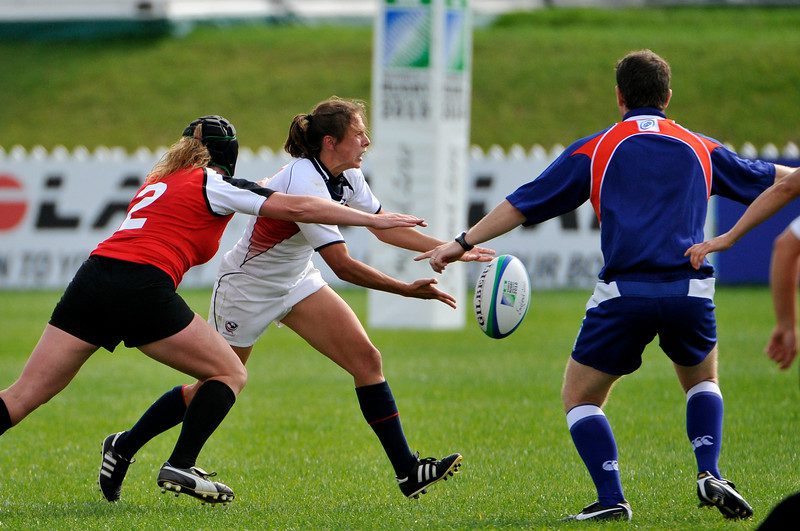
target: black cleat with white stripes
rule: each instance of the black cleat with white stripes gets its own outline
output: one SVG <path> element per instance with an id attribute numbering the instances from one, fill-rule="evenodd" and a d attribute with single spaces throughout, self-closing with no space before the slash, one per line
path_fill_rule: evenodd
<path id="1" fill-rule="evenodd" d="M 132 459 L 128 460 L 116 452 L 114 445 L 118 438 L 123 432 L 108 435 L 104 440 L 102 444 L 102 459 L 98 479 L 98 483 L 102 493 L 106 500 L 114 502 L 120 499 L 122 484 L 130 464 L 136 460 Z"/>
<path id="2" fill-rule="evenodd" d="M 455 453 L 439 460 L 435 458 L 430 457 L 419 460 L 412 467 L 407 476 L 402 478 L 398 477 L 397 480 L 401 492 L 408 498 L 418 498 L 420 494 L 425 494 L 428 487 L 441 480 L 446 480 L 458 472 L 461 465 L 462 457 L 459 453 Z"/>

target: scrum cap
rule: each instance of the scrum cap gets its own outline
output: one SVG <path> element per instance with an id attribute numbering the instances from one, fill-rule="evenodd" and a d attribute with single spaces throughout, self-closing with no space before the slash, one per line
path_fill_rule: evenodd
<path id="1" fill-rule="evenodd" d="M 202 124 L 202 136 L 201 141 L 209 150 L 211 157 L 211 164 L 225 170 L 229 176 L 233 176 L 238 155 L 238 141 L 235 128 L 227 119 L 217 115 L 209 115 L 198 118 L 190 123 L 183 132 L 183 136 L 192 137 L 197 126 Z"/>

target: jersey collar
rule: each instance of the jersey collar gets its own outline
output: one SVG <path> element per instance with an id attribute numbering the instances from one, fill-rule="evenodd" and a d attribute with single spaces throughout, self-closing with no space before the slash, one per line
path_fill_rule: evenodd
<path id="1" fill-rule="evenodd" d="M 629 110 L 623 117 L 623 121 L 635 119 L 640 119 L 646 117 L 657 119 L 658 118 L 664 119 L 666 116 L 664 112 L 656 108 L 650 107 L 642 107 Z"/>
<path id="2" fill-rule="evenodd" d="M 344 194 L 344 187 L 347 187 L 353 190 L 353 188 L 344 175 L 344 173 L 342 173 L 337 176 L 333 176 L 329 170 L 316 158 L 309 158 L 312 164 L 323 179 L 333 200 L 338 202 L 342 202 Z"/>

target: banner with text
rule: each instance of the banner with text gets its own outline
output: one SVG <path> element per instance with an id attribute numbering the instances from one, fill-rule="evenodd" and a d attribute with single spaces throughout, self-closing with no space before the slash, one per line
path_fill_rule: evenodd
<path id="1" fill-rule="evenodd" d="M 0 150 L 0 289 L 59 289 L 65 287 L 90 251 L 121 224 L 130 200 L 159 156 L 90 154 L 85 152 L 50 154 L 7 154 Z M 489 244 L 499 253 L 513 254 L 521 258 L 530 272 L 533 289 L 591 288 L 603 263 L 599 247 L 599 229 L 591 206 L 587 202 L 577 210 L 534 227 L 517 228 Z M 472 225 L 516 188 L 540 174 L 559 153 L 555 152 L 522 157 L 487 155 L 473 156 L 467 165 L 466 198 L 448 207 L 454 217 L 464 218 L 462 227 Z M 715 255 L 720 283 L 767 283 L 772 240 L 800 211 L 795 202 L 747 236 L 731 250 Z M 406 268 L 410 279 L 433 276 L 427 264 L 418 264 L 410 260 L 416 253 L 396 249 L 378 242 L 366 228 L 342 227 L 351 256 L 383 269 L 387 256 L 392 256 L 397 270 Z M 242 233 L 248 217 L 236 214 L 223 236 L 219 253 L 209 263 L 192 269 L 183 280 L 183 287 L 211 287 L 221 254 L 230 249 Z M 242 150 L 236 175 L 253 180 L 272 175 L 288 160 L 286 156 Z M 744 207 L 721 199 L 710 207 L 706 235 L 715 234 L 718 220 L 719 230 L 726 230 L 738 219 Z M 408 195 L 408 201 L 395 210 L 420 214 L 416 193 L 407 183 L 395 180 L 399 195 Z M 457 264 L 462 273 L 460 290 L 473 286 L 481 265 L 477 264 Z M 436 232 L 436 222 L 432 220 L 430 226 L 420 231 L 446 239 L 457 233 L 457 228 Z M 317 256 L 314 261 L 331 284 L 342 284 Z M 373 165 L 369 153 L 363 169 L 372 185 L 381 177 L 373 176 Z M 454 271 L 452 266 L 439 279 L 446 283 Z M 390 294 L 387 306 L 396 306 L 399 297 Z M 786 165 L 799 166 L 799 160 L 784 160 Z M 386 204 L 383 192 L 378 196 Z"/>
<path id="2" fill-rule="evenodd" d="M 373 57 L 372 118 L 374 153 L 371 157 L 373 176 L 371 185 L 386 211 L 415 213 L 428 221 L 430 234 L 445 241 L 466 227 L 465 211 L 469 126 L 471 51 L 471 18 L 468 2 L 464 0 L 384 0 L 376 20 Z M 368 297 L 369 324 L 381 327 L 457 328 L 464 325 L 464 314 L 443 305 L 372 290 Z M 409 260 L 407 251 L 394 248 L 382 248 L 372 255 L 374 266 L 391 276 L 406 281 L 431 277 L 432 273 L 426 263 L 415 263 Z M 458 265 L 439 280 L 439 287 L 462 301 L 465 293 L 464 270 Z"/>

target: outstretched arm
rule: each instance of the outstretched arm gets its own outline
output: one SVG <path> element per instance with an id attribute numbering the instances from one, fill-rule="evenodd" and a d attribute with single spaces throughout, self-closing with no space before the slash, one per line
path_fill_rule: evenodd
<path id="1" fill-rule="evenodd" d="M 321 248 L 319 253 L 338 278 L 353 284 L 368 288 L 420 299 L 434 299 L 456 309 L 456 302 L 454 297 L 436 288 L 437 281 L 433 278 L 421 279 L 408 283 L 396 279 L 368 265 L 353 258 L 349 254 L 346 244 L 342 243 L 338 243 Z"/>
<path id="2" fill-rule="evenodd" d="M 729 231 L 707 241 L 693 245 L 686 251 L 684 256 L 689 256 L 692 266 L 696 269 L 700 268 L 706 255 L 710 253 L 728 249 L 753 228 L 774 214 L 784 206 L 800 195 L 800 168 L 779 180 L 756 198 L 737 222 Z"/>
<path id="3" fill-rule="evenodd" d="M 788 227 L 776 240 L 774 245 L 771 263 L 770 280 L 776 323 L 765 349 L 766 354 L 784 370 L 790 367 L 797 354 L 797 294 L 798 273 L 800 269 L 800 241 Z"/>
<path id="4" fill-rule="evenodd" d="M 504 200 L 476 224 L 466 232 L 464 240 L 470 245 L 474 245 L 485 242 L 503 234 L 522 224 L 526 219 L 524 215 L 507 200 Z M 464 248 L 457 242 L 453 241 L 443 244 L 414 258 L 417 261 L 428 259 L 433 270 L 440 273 L 444 270 L 447 264 L 460 259 L 465 252 Z"/>
<path id="5" fill-rule="evenodd" d="M 365 226 L 380 229 L 385 229 L 397 227 L 427 226 L 426 222 L 415 216 L 404 214 L 386 214 L 382 215 L 370 214 L 335 203 L 327 199 L 310 196 L 299 196 L 273 192 L 261 206 L 259 215 L 281 220 L 308 223 L 339 225 Z"/>
<path id="6" fill-rule="evenodd" d="M 398 227 L 390 229 L 369 229 L 379 240 L 393 246 L 413 251 L 422 252 L 429 251 L 446 242 L 422 233 L 411 227 Z M 470 251 L 465 253 L 461 258 L 462 261 L 473 261 L 486 262 L 491 261 L 495 254 L 493 250 L 482 247 L 476 247 Z M 388 214 L 382 210 L 378 214 Z"/>
<path id="7" fill-rule="evenodd" d="M 786 166 L 784 165 L 774 164 L 775 170 L 775 175 L 774 182 L 777 182 L 793 173 L 797 168 Z"/>

